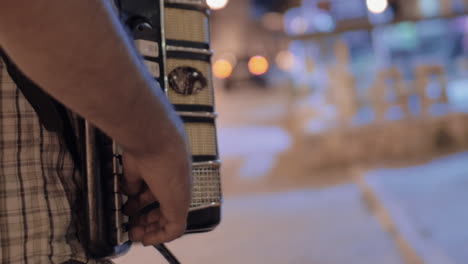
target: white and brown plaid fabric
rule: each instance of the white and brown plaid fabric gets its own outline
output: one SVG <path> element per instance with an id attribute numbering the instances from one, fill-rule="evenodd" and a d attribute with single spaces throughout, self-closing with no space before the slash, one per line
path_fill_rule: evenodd
<path id="1" fill-rule="evenodd" d="M 74 204 L 79 184 L 79 174 L 76 169 L 69 153 L 57 134 L 47 131 L 42 127 L 34 110 L 7 74 L 3 61 L 0 58 L 0 264 L 36 264 L 48 263 L 59 264 L 70 261 L 70 263 L 96 263 L 86 258 L 84 251 L 79 242 L 73 219 Z"/>

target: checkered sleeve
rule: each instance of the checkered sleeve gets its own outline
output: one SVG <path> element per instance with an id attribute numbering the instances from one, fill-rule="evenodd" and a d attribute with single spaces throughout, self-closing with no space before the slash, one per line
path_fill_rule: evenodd
<path id="1" fill-rule="evenodd" d="M 44 129 L 39 120 L 34 110 L 7 74 L 5 67 L 0 58 L 0 246 L 0 262 L 4 264 L 29 264 L 46 263 L 59 264 L 69 261 L 73 263 L 95 263 L 87 259 L 78 238 L 73 217 L 74 204 L 79 188 L 79 174 L 75 168 L 69 152 L 58 135 Z"/>

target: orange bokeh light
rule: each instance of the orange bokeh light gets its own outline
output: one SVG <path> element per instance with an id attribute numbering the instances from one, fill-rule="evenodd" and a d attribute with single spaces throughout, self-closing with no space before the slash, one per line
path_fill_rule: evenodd
<path id="1" fill-rule="evenodd" d="M 213 66 L 213 73 L 216 77 L 221 79 L 225 79 L 231 76 L 233 69 L 233 68 L 230 62 L 226 60 L 222 59 L 220 59 L 215 62 Z"/>
<path id="2" fill-rule="evenodd" d="M 269 67 L 269 63 L 267 59 L 265 57 L 261 56 L 255 56 L 249 59 L 248 65 L 249 71 L 254 75 L 262 75 L 266 73 L 268 71 Z"/>

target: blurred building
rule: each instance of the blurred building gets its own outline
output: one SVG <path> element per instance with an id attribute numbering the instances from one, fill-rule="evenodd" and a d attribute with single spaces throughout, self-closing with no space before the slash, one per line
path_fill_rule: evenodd
<path id="1" fill-rule="evenodd" d="M 442 149 L 428 150 L 422 146 L 451 142 L 449 148 L 460 150 L 466 147 L 465 128 L 458 126 L 468 109 L 468 93 L 464 87 L 468 84 L 468 15 L 468 0 L 293 0 L 289 1 L 237 0 L 229 2 L 228 8 L 213 13 L 213 45 L 216 51 L 214 61 L 222 60 L 230 64 L 230 73 L 217 79 L 219 86 L 229 89 L 249 89 L 261 87 L 271 90 L 275 87 L 288 90 L 290 103 L 289 124 L 306 138 L 321 136 L 329 138 L 330 130 L 340 134 L 344 143 L 351 134 L 356 140 L 356 150 L 346 154 L 347 158 L 332 157 L 342 152 L 332 150 L 329 146 L 316 146 L 317 156 L 323 156 L 323 150 L 332 154 L 324 160 L 339 160 L 348 164 L 371 155 L 359 152 L 367 144 L 377 146 L 381 153 L 372 155 L 386 160 L 389 156 L 414 157 L 424 152 L 437 153 Z M 264 71 L 252 70 L 252 60 L 259 57 L 268 63 Z M 306 116 L 294 117 L 294 108 L 301 108 L 300 113 L 309 112 Z M 434 131 L 423 136 L 407 131 Z M 418 145 L 415 138 L 427 137 Z M 395 130 L 389 134 L 387 126 Z M 417 145 L 401 143 L 407 141 Z"/>

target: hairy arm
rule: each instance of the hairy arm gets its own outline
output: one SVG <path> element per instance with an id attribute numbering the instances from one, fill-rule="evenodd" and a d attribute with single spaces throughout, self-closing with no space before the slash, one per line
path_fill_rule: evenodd
<path id="1" fill-rule="evenodd" d="M 161 90 L 146 72 L 133 51 L 122 30 L 115 15 L 111 15 L 109 1 L 89 0 L 41 0 L 37 1 L 19 0 L 0 0 L 0 44 L 27 75 L 35 81 L 49 93 L 70 108 L 88 119 L 107 132 L 128 149 L 132 149 L 136 152 L 145 151 L 148 146 L 141 138 L 159 137 L 160 144 L 167 144 L 167 138 L 172 138 L 178 131 L 174 124 L 178 124 L 177 118 L 170 109 Z"/>
<path id="2" fill-rule="evenodd" d="M 160 201 L 162 214 L 167 218 L 166 234 L 158 234 L 158 239 L 144 238 L 150 242 L 162 242 L 173 239 L 182 234 L 190 198 L 190 168 L 182 124 L 158 85 L 149 75 L 133 49 L 109 2 L 104 0 L 0 0 L 0 44 L 22 71 L 55 98 L 96 125 L 121 144 L 131 157 L 135 180 L 139 177 L 144 179 L 152 193 Z"/>

